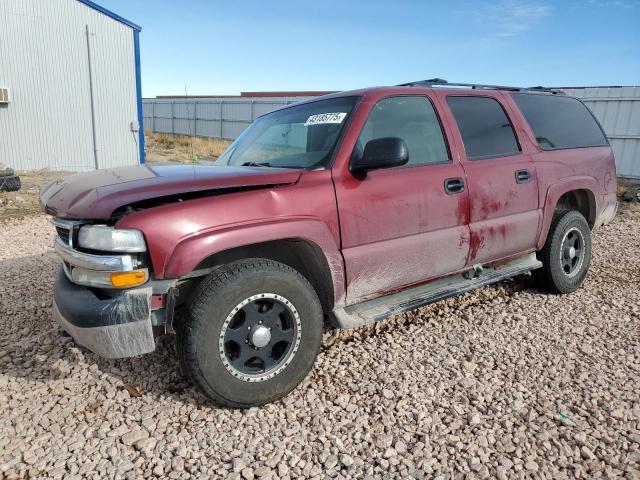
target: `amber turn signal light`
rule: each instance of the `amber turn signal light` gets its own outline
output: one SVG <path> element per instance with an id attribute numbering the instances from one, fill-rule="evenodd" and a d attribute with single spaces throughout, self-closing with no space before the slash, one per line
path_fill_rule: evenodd
<path id="1" fill-rule="evenodd" d="M 113 287 L 120 288 L 130 287 L 142 284 L 147 281 L 147 275 L 146 271 L 132 271 L 130 272 L 118 272 L 110 273 L 110 280 Z"/>

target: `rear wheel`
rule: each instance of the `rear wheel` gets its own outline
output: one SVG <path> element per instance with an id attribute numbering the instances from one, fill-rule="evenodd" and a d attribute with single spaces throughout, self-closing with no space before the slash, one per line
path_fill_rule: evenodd
<path id="1" fill-rule="evenodd" d="M 559 293 L 570 293 L 580 287 L 586 277 L 590 265 L 592 249 L 590 229 L 583 215 L 576 211 L 565 211 L 554 216 L 545 245 L 538 255 L 543 264 L 542 268 L 534 271 L 534 276 L 540 288 Z"/>
<path id="2" fill-rule="evenodd" d="M 317 295 L 307 280 L 296 271 L 285 265 L 268 260 L 251 259 L 230 264 L 214 272 L 198 286 L 184 322 L 177 330 L 178 351 L 187 374 L 206 395 L 216 402 L 227 406 L 245 408 L 270 402 L 281 398 L 301 382 L 312 368 L 321 343 L 323 324 L 323 314 Z"/>

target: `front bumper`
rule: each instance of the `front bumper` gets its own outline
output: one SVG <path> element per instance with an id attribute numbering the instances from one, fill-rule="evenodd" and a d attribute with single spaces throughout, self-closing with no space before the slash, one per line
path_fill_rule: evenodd
<path id="1" fill-rule="evenodd" d="M 148 353 L 156 349 L 152 326 L 151 313 L 152 286 L 122 291 L 117 297 L 102 299 L 97 297 L 90 289 L 74 284 L 69 281 L 61 267 L 56 277 L 53 310 L 53 318 L 80 344 L 100 356 L 111 359 L 129 357 Z"/>

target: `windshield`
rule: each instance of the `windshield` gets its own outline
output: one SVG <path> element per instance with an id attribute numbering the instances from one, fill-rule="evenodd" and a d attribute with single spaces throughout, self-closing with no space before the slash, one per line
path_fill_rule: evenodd
<path id="1" fill-rule="evenodd" d="M 359 97 L 338 97 L 285 108 L 272 112 L 257 119 L 234 141 L 216 161 L 215 165 L 246 166 L 259 166 L 289 168 L 316 169 L 328 166 L 339 138 Z"/>

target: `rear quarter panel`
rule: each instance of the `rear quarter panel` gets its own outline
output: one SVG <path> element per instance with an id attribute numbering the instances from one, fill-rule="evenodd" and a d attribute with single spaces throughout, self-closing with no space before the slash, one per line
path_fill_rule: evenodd
<path id="1" fill-rule="evenodd" d="M 540 200 L 544 206 L 544 212 L 543 223 L 538 242 L 538 248 L 542 248 L 547 236 L 555 208 L 560 198 L 564 193 L 574 190 L 587 190 L 592 193 L 595 204 L 595 211 L 593 217 L 586 219 L 594 226 L 598 226 L 598 220 L 604 211 L 615 199 L 616 180 L 614 159 L 610 147 L 594 147 L 551 151 L 542 151 L 533 156 L 538 171 L 540 186 Z"/>
<path id="2" fill-rule="evenodd" d="M 508 103 L 512 117 L 519 125 L 519 135 L 526 138 L 526 142 L 537 171 L 539 186 L 539 202 L 543 209 L 542 223 L 537 244 L 538 250 L 544 246 L 557 202 L 563 194 L 572 190 L 585 189 L 592 193 L 596 209 L 592 219 L 588 219 L 596 228 L 604 211 L 615 206 L 617 182 L 615 162 L 613 151 L 609 146 L 551 150 L 544 150 L 539 147 L 534 134 L 525 118 L 510 95 L 505 94 L 505 99 Z"/>

